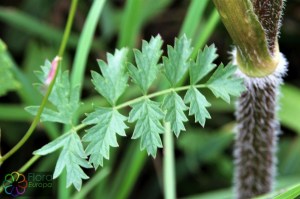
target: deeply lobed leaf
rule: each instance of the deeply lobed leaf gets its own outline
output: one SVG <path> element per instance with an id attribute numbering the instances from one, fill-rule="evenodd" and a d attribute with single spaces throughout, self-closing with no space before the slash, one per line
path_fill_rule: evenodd
<path id="1" fill-rule="evenodd" d="M 63 148 L 61 152 L 57 161 L 54 173 L 53 178 L 57 178 L 62 172 L 64 168 L 66 168 L 67 174 L 67 187 L 73 184 L 75 188 L 79 191 L 82 185 L 82 179 L 87 179 L 89 178 L 84 172 L 81 167 L 87 168 L 91 168 L 91 166 L 86 159 L 88 158 L 84 151 L 80 138 L 75 131 L 71 131 L 63 135 L 44 146 L 40 149 L 34 152 L 35 155 L 46 155 L 55 151 L 59 149 L 59 148 Z"/>
<path id="2" fill-rule="evenodd" d="M 144 94 L 146 94 L 149 88 L 153 82 L 156 78 L 159 70 L 159 66 L 158 62 L 162 54 L 162 50 L 161 49 L 163 41 L 159 35 L 155 36 L 157 37 L 152 37 L 149 43 L 145 41 L 143 41 L 142 47 L 142 51 L 140 51 L 136 49 L 134 51 L 135 59 L 137 67 L 136 67 L 132 64 L 128 64 L 128 69 L 129 73 L 133 80 L 141 89 Z"/>
<path id="3" fill-rule="evenodd" d="M 206 107 L 209 107 L 211 104 L 206 100 L 205 96 L 200 93 L 196 87 L 192 86 L 187 92 L 184 98 L 185 103 L 190 103 L 189 111 L 189 115 L 194 115 L 195 117 L 195 122 L 198 122 L 204 127 L 206 119 L 210 119 L 211 117 L 208 111 L 207 111 Z"/>
<path id="4" fill-rule="evenodd" d="M 54 86 L 51 93 L 49 97 L 49 101 L 56 107 L 56 109 L 44 108 L 43 112 L 41 116 L 41 121 L 45 121 L 56 122 L 66 124 L 72 124 L 72 120 L 74 115 L 79 107 L 79 102 L 80 94 L 78 85 L 72 86 L 70 84 L 69 75 L 68 71 L 63 72 L 58 71 Z M 41 67 L 42 71 L 37 71 L 36 74 L 38 78 L 43 84 L 37 84 L 41 87 L 41 92 L 45 92 L 44 91 L 46 85 L 44 84 L 50 72 L 51 67 L 51 63 L 46 60 L 44 66 Z M 39 108 L 39 106 L 30 106 L 25 108 L 25 110 L 34 115 L 36 115 Z"/>
<path id="5" fill-rule="evenodd" d="M 188 69 L 190 64 L 190 60 L 189 59 L 193 50 L 191 46 L 191 40 L 188 40 L 185 35 L 178 39 L 175 39 L 175 43 L 174 48 L 172 46 L 168 46 L 168 57 L 163 57 L 164 68 L 165 70 L 165 75 L 172 86 L 175 86 L 182 78 Z"/>
<path id="6" fill-rule="evenodd" d="M 111 105 L 115 105 L 115 104 L 118 99 L 123 93 L 125 90 L 127 86 L 128 76 L 126 73 L 126 66 L 127 54 L 128 50 L 124 48 L 120 50 L 116 50 L 114 55 L 108 53 L 107 56 L 107 63 L 101 60 L 98 60 L 98 62 L 102 75 L 101 75 L 94 71 L 92 71 L 92 77 L 93 77 L 92 81 L 96 89 L 100 94 L 106 98 Z"/>
<path id="7" fill-rule="evenodd" d="M 218 56 L 216 53 L 217 48 L 213 45 L 212 45 L 208 47 L 206 46 L 202 52 L 201 49 L 198 53 L 196 61 L 191 64 L 189 70 L 190 78 L 190 82 L 193 86 L 194 85 L 205 77 L 208 73 L 212 71 L 216 66 L 213 62 Z"/>
<path id="8" fill-rule="evenodd" d="M 129 122 L 136 122 L 132 138 L 133 139 L 141 138 L 141 142 L 140 146 L 141 150 L 146 149 L 149 156 L 151 154 L 154 158 L 157 152 L 157 148 L 162 148 L 162 143 L 159 134 L 163 133 L 164 129 L 160 121 L 164 118 L 164 114 L 160 107 L 158 102 L 155 102 L 148 99 L 143 100 L 143 101 L 136 103 L 132 105 L 132 109 L 129 114 Z"/>
<path id="9" fill-rule="evenodd" d="M 185 36 L 175 41 L 175 47 L 168 46 L 168 57 L 164 57 L 165 74 L 172 86 L 170 90 L 159 92 L 159 95 L 168 93 L 161 104 L 147 98 L 147 92 L 160 71 L 159 59 L 162 53 L 161 49 L 162 43 L 161 37 L 157 36 L 148 42 L 144 41 L 142 47 L 142 51 L 134 50 L 135 58 L 137 67 L 131 64 L 127 68 L 133 82 L 139 86 L 145 96 L 139 99 L 133 104 L 128 118 L 119 113 L 117 109 L 124 106 L 116 106 L 116 102 L 126 89 L 128 80 L 126 72 L 127 49 L 116 50 L 115 55 L 107 54 L 107 63 L 98 60 L 101 74 L 92 71 L 92 81 L 96 89 L 112 106 L 108 108 L 98 107 L 83 120 L 83 124 L 91 126 L 83 137 L 83 141 L 88 143 L 84 152 L 79 136 L 74 132 L 65 134 L 41 148 L 34 154 L 45 155 L 58 149 L 63 148 L 56 165 L 54 177 L 59 176 L 65 167 L 67 171 L 67 186 L 74 185 L 79 191 L 83 179 L 88 178 L 80 167 L 90 168 L 92 164 L 95 169 L 103 165 L 103 159 L 109 159 L 109 153 L 110 147 L 118 147 L 117 134 L 125 137 L 126 120 L 132 123 L 136 121 L 132 139 L 141 138 L 140 146 L 141 150 L 146 149 L 148 155 L 156 156 L 157 148 L 162 148 L 162 142 L 160 136 L 164 131 L 161 120 L 171 123 L 171 128 L 178 138 L 181 131 L 185 130 L 184 122 L 188 120 L 184 112 L 189 108 L 189 114 L 195 116 L 195 121 L 204 126 L 206 119 L 210 119 L 210 115 L 206 108 L 211 105 L 197 88 L 209 87 L 216 96 L 229 102 L 230 95 L 239 95 L 243 90 L 242 80 L 233 76 L 236 67 L 229 65 L 225 69 L 222 64 L 213 74 L 205 85 L 196 85 L 217 66 L 213 63 L 217 56 L 215 46 L 205 47 L 204 51 L 199 51 L 196 62 L 189 60 L 192 49 L 189 41 Z M 79 87 L 71 87 L 68 74 L 59 72 L 51 95 L 49 99 L 57 109 L 46 108 L 40 118 L 44 121 L 50 121 L 70 124 L 73 116 L 79 105 Z M 37 75 L 41 82 L 45 82 L 50 71 L 51 63 L 46 61 L 42 69 Z M 189 68 L 191 86 L 175 87 Z M 183 100 L 176 91 L 188 90 Z M 34 114 L 38 111 L 38 107 L 28 107 L 28 111 Z M 85 159 L 89 156 L 89 162 Z M 127 101 L 126 105 L 131 105 Z"/>
<path id="10" fill-rule="evenodd" d="M 245 87 L 243 84 L 243 79 L 239 78 L 233 76 L 235 71 L 236 71 L 237 67 L 231 64 L 228 64 L 225 68 L 223 64 L 221 64 L 210 78 L 207 83 L 206 83 L 208 87 L 213 93 L 216 97 L 220 97 L 225 101 L 230 104 L 230 95 L 235 96 L 239 96 L 241 92 L 245 91 Z"/>
<path id="11" fill-rule="evenodd" d="M 126 136 L 125 131 L 127 127 L 124 122 L 127 118 L 119 113 L 118 111 L 112 108 L 106 108 L 100 107 L 93 112 L 89 114 L 83 121 L 84 124 L 90 125 L 94 125 L 93 127 L 87 130 L 87 134 L 83 138 L 83 142 L 89 142 L 88 147 L 87 145 L 86 151 L 87 155 L 91 155 L 89 160 L 93 165 L 96 170 L 99 165 L 103 166 L 103 158 L 109 159 L 109 147 L 118 147 L 117 139 L 116 135 L 118 134 L 122 136 Z"/>
<path id="12" fill-rule="evenodd" d="M 171 92 L 173 93 L 167 95 L 164 99 L 163 101 L 162 108 L 164 110 L 166 110 L 165 121 L 171 123 L 171 128 L 172 130 L 175 134 L 178 137 L 181 131 L 185 131 L 185 128 L 183 122 L 189 121 L 185 115 L 184 111 L 188 109 L 181 97 L 175 92 Z"/>

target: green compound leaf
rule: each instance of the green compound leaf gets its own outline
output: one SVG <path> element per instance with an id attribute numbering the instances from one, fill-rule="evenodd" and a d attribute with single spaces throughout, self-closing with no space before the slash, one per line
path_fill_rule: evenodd
<path id="1" fill-rule="evenodd" d="M 211 117 L 209 113 L 206 108 L 207 106 L 208 108 L 211 104 L 206 100 L 205 96 L 200 93 L 196 87 L 192 86 L 187 92 L 184 98 L 185 103 L 190 103 L 189 114 L 190 115 L 194 115 L 195 117 L 195 122 L 198 122 L 204 127 L 206 119 L 210 119 Z"/>
<path id="2" fill-rule="evenodd" d="M 189 74 L 190 72 L 190 81 L 192 85 L 194 85 L 198 82 L 216 67 L 216 66 L 213 62 L 218 56 L 216 53 L 217 50 L 215 46 L 213 45 L 212 45 L 208 47 L 206 46 L 203 51 L 200 50 L 198 54 L 196 62 L 194 62 L 191 64 Z"/>
<path id="3" fill-rule="evenodd" d="M 172 94 L 167 95 L 164 99 L 162 106 L 162 109 L 167 111 L 166 112 L 165 121 L 171 123 L 171 128 L 172 130 L 178 138 L 180 131 L 185 131 L 185 128 L 183 122 L 189 121 L 185 115 L 184 111 L 188 109 L 181 97 L 175 92 L 170 93 Z"/>
<path id="4" fill-rule="evenodd" d="M 213 93 L 216 97 L 220 97 L 221 98 L 228 103 L 230 103 L 230 95 L 235 96 L 239 96 L 241 92 L 245 91 L 245 87 L 241 78 L 234 77 L 234 72 L 236 71 L 237 67 L 231 64 L 228 64 L 225 68 L 223 64 L 221 64 L 210 78 L 207 83 L 206 83 L 208 87 Z"/>
<path id="5" fill-rule="evenodd" d="M 8 58 L 6 54 L 6 47 L 0 38 L 0 96 L 6 95 L 5 94 L 9 91 L 14 90 L 20 87 L 20 84 L 14 79 L 13 74 L 12 74 L 10 69 L 12 64 Z"/>
<path id="6" fill-rule="evenodd" d="M 69 77 L 68 71 L 62 72 L 58 71 L 57 77 L 52 91 L 49 97 L 49 101 L 56 107 L 56 110 L 47 108 L 44 108 L 43 112 L 41 116 L 41 121 L 45 121 L 56 122 L 66 124 L 72 124 L 72 119 L 79 107 L 79 86 L 71 87 Z M 51 62 L 46 60 L 44 66 L 41 67 L 43 71 L 37 71 L 36 74 L 39 80 L 43 83 L 45 83 L 47 79 L 51 69 Z M 30 106 L 25 108 L 25 110 L 34 115 L 36 115 L 39 108 L 39 106 Z M 42 93 L 45 89 L 45 84 L 37 84 L 40 86 Z"/>
<path id="7" fill-rule="evenodd" d="M 190 64 L 189 57 L 190 57 L 193 50 L 191 46 L 191 40 L 188 40 L 185 35 L 179 39 L 175 39 L 175 43 L 174 48 L 172 46 L 168 46 L 168 57 L 163 57 L 163 61 L 165 69 L 165 74 L 172 86 L 175 86 L 182 78 L 188 69 Z"/>
<path id="8" fill-rule="evenodd" d="M 128 76 L 125 72 L 126 68 L 126 67 L 127 54 L 128 50 L 124 48 L 120 50 L 116 50 L 114 55 L 108 53 L 107 56 L 107 65 L 104 61 L 100 60 L 98 62 L 102 75 L 101 75 L 96 72 L 92 71 L 92 77 L 93 77 L 92 81 L 95 86 L 95 88 L 100 94 L 106 98 L 111 105 L 115 105 L 115 104 L 118 99 L 123 93 L 127 86 Z"/>
<path id="9" fill-rule="evenodd" d="M 141 137 L 141 142 L 140 146 L 141 150 L 146 149 L 149 156 L 151 153 L 151 155 L 156 158 L 157 148 L 162 148 L 162 144 L 161 139 L 159 134 L 163 133 L 164 129 L 160 121 L 164 118 L 164 114 L 160 107 L 158 102 L 156 102 L 146 99 L 133 105 L 132 104 L 132 109 L 129 114 L 128 122 L 137 122 L 135 126 L 134 132 L 132 138 L 132 139 L 136 139 Z"/>
<path id="10" fill-rule="evenodd" d="M 122 136 L 126 136 L 125 131 L 127 127 L 124 122 L 127 118 L 119 113 L 118 111 L 112 108 L 103 108 L 101 107 L 96 109 L 93 113 L 88 114 L 87 118 L 83 119 L 83 123 L 89 125 L 93 124 L 94 126 L 87 130 L 87 134 L 83 138 L 83 142 L 89 142 L 88 147 L 87 145 L 86 151 L 87 155 L 90 155 L 90 161 L 93 165 L 96 170 L 99 165 L 103 166 L 103 158 L 109 159 L 109 147 L 118 147 L 117 139 L 116 135 L 118 134 Z"/>
<path id="11" fill-rule="evenodd" d="M 57 161 L 54 173 L 53 178 L 57 178 L 62 172 L 64 168 L 66 168 L 67 174 L 67 187 L 73 184 L 75 188 L 79 191 L 82 185 L 82 179 L 87 179 L 89 178 L 84 172 L 81 167 L 87 168 L 91 168 L 91 166 L 86 159 L 88 158 L 84 151 L 80 138 L 75 131 L 71 131 L 68 133 L 64 134 L 33 153 L 33 154 L 38 155 L 46 155 L 55 151 L 60 148 L 63 148 L 61 152 Z"/>
<path id="12" fill-rule="evenodd" d="M 133 80 L 141 89 L 144 94 L 146 94 L 149 88 L 155 79 L 156 79 L 159 68 L 158 62 L 162 54 L 162 50 L 161 49 L 163 41 L 162 40 L 160 36 L 159 35 L 154 38 L 152 37 L 149 43 L 145 41 L 143 41 L 142 48 L 142 52 L 136 49 L 134 51 L 135 59 L 137 67 L 136 67 L 132 64 L 128 64 L 128 69 L 129 73 Z"/>

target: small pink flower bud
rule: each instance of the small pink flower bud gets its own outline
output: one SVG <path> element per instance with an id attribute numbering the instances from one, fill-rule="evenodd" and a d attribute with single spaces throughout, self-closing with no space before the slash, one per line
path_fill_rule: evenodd
<path id="1" fill-rule="evenodd" d="M 46 85 L 49 85 L 54 78 L 58 65 L 58 63 L 61 59 L 61 57 L 57 56 L 53 59 L 53 60 L 51 64 L 51 68 L 47 78 L 45 82 Z"/>

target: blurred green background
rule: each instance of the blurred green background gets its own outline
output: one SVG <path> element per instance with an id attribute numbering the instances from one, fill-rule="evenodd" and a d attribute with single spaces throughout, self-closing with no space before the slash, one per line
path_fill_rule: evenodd
<path id="1" fill-rule="evenodd" d="M 77 11 L 71 34 L 63 61 L 63 67 L 70 70 L 74 67 L 85 67 L 82 97 L 83 105 L 80 111 L 81 117 L 92 110 L 92 104 L 105 104 L 102 98 L 97 95 L 90 81 L 90 70 L 99 70 L 95 59 L 105 59 L 106 52 L 113 52 L 115 48 L 126 46 L 139 48 L 142 40 L 149 40 L 151 36 L 160 34 L 164 41 L 164 53 L 168 44 L 173 44 L 175 37 L 186 33 L 198 50 L 206 44 L 215 43 L 219 56 L 217 63 L 230 61 L 230 51 L 233 47 L 231 40 L 220 21 L 212 3 L 208 0 L 107 0 L 99 17 L 91 11 L 91 6 L 100 0 L 79 0 Z M 6 43 L 13 74 L 20 83 L 17 89 L 8 93 L 0 98 L 1 154 L 5 153 L 17 143 L 27 130 L 33 117 L 24 111 L 26 105 L 38 105 L 42 98 L 32 85 L 37 80 L 33 72 L 43 64 L 45 59 L 52 59 L 57 53 L 71 3 L 71 0 L 0 0 L 0 38 Z M 192 117 L 187 125 L 187 132 L 181 133 L 179 139 L 175 141 L 177 191 L 178 198 L 232 198 L 233 165 L 234 119 L 234 104 L 229 105 L 217 100 L 207 91 L 208 100 L 213 104 L 209 110 L 213 119 L 208 120 L 204 129 L 194 123 Z M 120 147 L 111 149 L 111 159 L 104 162 L 105 166 L 96 170 L 87 170 L 90 180 L 85 181 L 81 192 L 77 193 L 73 188 L 66 190 L 63 178 L 57 180 L 53 198 L 100 198 L 111 199 L 136 198 L 151 199 L 162 198 L 162 149 L 155 160 L 139 150 L 139 141 L 130 139 L 131 134 L 129 129 L 127 137 L 118 140 Z M 289 60 L 289 70 L 282 90 L 279 115 L 282 126 L 282 132 L 279 137 L 277 187 L 284 187 L 300 182 L 300 71 L 300 0 L 288 0 L 286 5 L 279 42 L 281 51 Z M 2 165 L 1 174 L 19 169 L 31 156 L 32 152 L 64 132 L 60 125 L 40 124 L 31 138 L 20 150 Z M 57 153 L 39 159 L 29 170 L 34 171 L 53 171 L 57 157 Z M 140 95 L 139 89 L 133 88 L 122 98 L 125 100 Z M 156 81 L 153 90 L 164 86 Z M 94 35 L 92 20 L 97 21 Z M 87 20 L 88 13 L 92 18 Z M 91 40 L 91 47 L 87 44 Z"/>

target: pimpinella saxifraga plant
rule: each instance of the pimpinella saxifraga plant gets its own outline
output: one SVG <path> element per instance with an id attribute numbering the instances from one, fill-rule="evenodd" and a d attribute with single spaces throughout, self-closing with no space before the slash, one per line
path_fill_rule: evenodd
<path id="1" fill-rule="evenodd" d="M 239 68 L 237 74 L 245 80 L 245 85 L 247 89 L 241 96 L 238 101 L 236 113 L 237 123 L 237 131 L 235 147 L 235 162 L 236 166 L 235 181 L 236 197 L 240 199 L 248 199 L 271 191 L 273 187 L 276 170 L 276 160 L 275 155 L 277 144 L 277 137 L 280 128 L 277 116 L 279 87 L 282 82 L 282 78 L 286 71 L 287 63 L 283 55 L 279 52 L 278 35 L 283 7 L 284 0 L 213 0 L 216 6 L 223 22 L 235 44 L 236 48 L 233 52 L 233 61 Z"/>
<path id="2" fill-rule="evenodd" d="M 110 147 L 118 147 L 117 135 L 126 136 L 126 130 L 129 122 L 134 124 L 132 139 L 140 139 L 140 150 L 146 150 L 149 155 L 156 157 L 157 149 L 163 147 L 160 135 L 164 132 L 163 122 L 169 122 L 172 130 L 177 137 L 185 130 L 184 123 L 188 121 L 186 112 L 194 116 L 196 122 L 204 126 L 206 119 L 211 118 L 207 108 L 211 105 L 202 93 L 201 89 L 209 88 L 215 96 L 221 98 L 229 103 L 231 96 L 239 96 L 244 89 L 242 79 L 234 76 L 237 67 L 230 63 L 226 67 L 222 64 L 216 68 L 213 62 L 217 56 L 215 46 L 205 47 L 203 51 L 199 51 L 196 61 L 190 59 L 192 51 L 191 42 L 185 36 L 175 40 L 174 47 L 168 46 L 167 56 L 161 59 L 162 53 L 161 49 L 163 42 L 160 36 L 150 38 L 149 42 L 143 41 L 141 50 L 133 50 L 136 63 L 128 63 L 127 58 L 129 51 L 125 48 L 118 50 L 113 54 L 107 54 L 107 62 L 100 60 L 98 62 L 101 74 L 92 70 L 92 81 L 98 93 L 106 99 L 110 106 L 104 107 L 95 107 L 94 112 L 88 114 L 79 126 L 73 126 L 74 116 L 80 105 L 78 85 L 71 86 L 69 79 L 68 72 L 58 72 L 55 84 L 49 100 L 56 108 L 46 108 L 41 117 L 42 121 L 58 122 L 71 126 L 70 130 L 33 153 L 37 155 L 46 155 L 62 148 L 54 172 L 54 178 L 58 177 L 66 167 L 67 174 L 67 186 L 74 185 L 77 190 L 81 189 L 82 179 L 88 178 L 82 168 L 87 168 L 103 166 L 103 159 L 109 159 Z M 132 85 L 127 82 L 131 82 L 139 87 L 142 95 L 129 101 L 119 102 L 120 96 Z M 160 73 L 163 73 L 169 83 L 169 88 L 154 92 L 149 92 L 151 86 Z M 51 63 L 46 61 L 41 72 L 36 73 L 43 84 L 49 76 Z M 186 86 L 177 86 L 187 71 L 190 76 L 190 84 Z M 26 107 L 30 113 L 36 114 L 38 107 Z M 87 128 L 82 138 L 78 135 L 79 129 Z M 125 114 L 121 109 L 131 107 L 129 114 Z M 164 96 L 162 102 L 154 98 L 159 96 Z"/>

